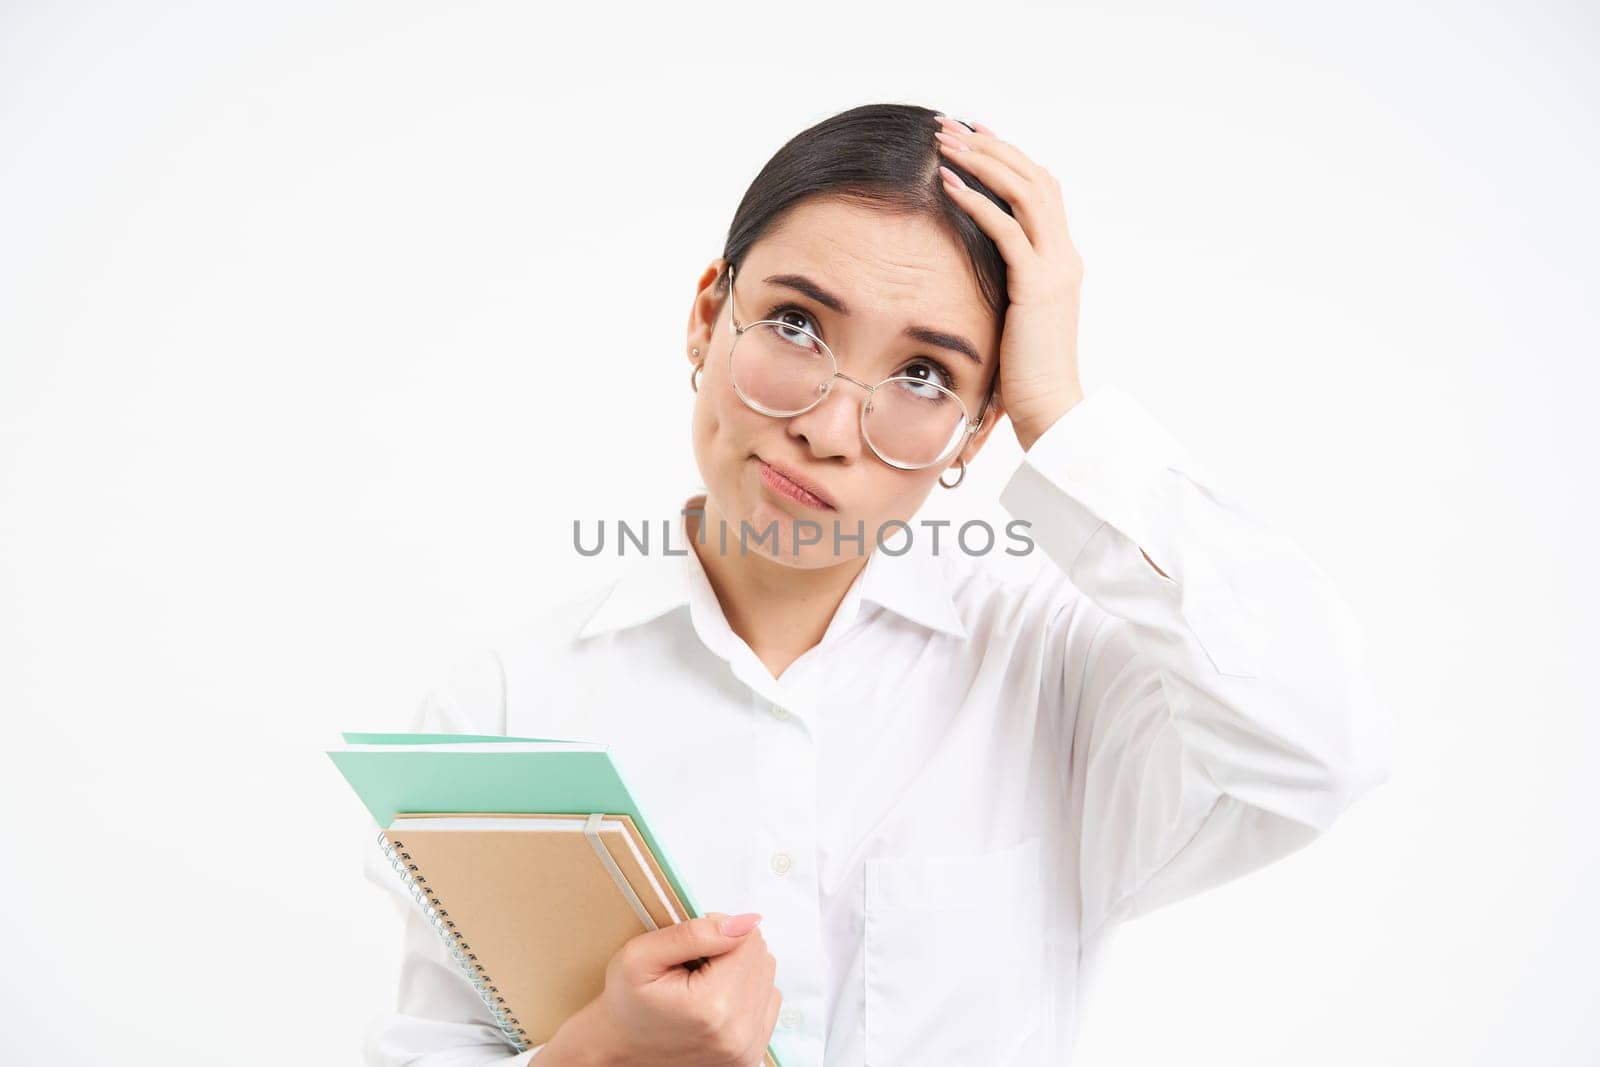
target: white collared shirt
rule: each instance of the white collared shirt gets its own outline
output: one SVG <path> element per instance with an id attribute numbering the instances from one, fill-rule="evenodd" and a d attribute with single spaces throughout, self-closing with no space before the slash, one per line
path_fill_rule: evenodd
<path id="1" fill-rule="evenodd" d="M 1359 795 L 1387 777 L 1387 724 L 1368 693 L 1358 630 L 1327 576 L 1290 541 L 1241 508 L 1134 399 L 1114 386 L 1091 392 L 1029 448 L 999 499 L 1053 564 L 1028 583 L 1000 581 L 980 558 L 914 539 L 904 556 L 872 551 L 820 640 L 775 679 L 726 621 L 678 516 L 674 553 L 637 556 L 621 577 L 548 610 L 454 665 L 423 702 L 413 728 L 604 741 L 700 910 L 760 913 L 784 1003 L 771 1042 L 785 1067 L 1066 1063 L 1075 1039 L 1084 991 L 1118 923 L 1264 865 L 1307 844 Z M 513 1055 L 472 989 L 372 846 L 365 870 L 408 909 L 397 1007 L 368 1029 L 369 1064 L 526 1065 L 539 1049 Z"/>

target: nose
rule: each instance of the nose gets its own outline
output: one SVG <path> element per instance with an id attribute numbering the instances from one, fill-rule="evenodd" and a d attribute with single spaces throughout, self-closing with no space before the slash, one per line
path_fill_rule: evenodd
<path id="1" fill-rule="evenodd" d="M 860 383 L 843 375 L 836 375 L 829 384 L 828 392 L 821 401 L 807 411 L 789 418 L 788 433 L 804 441 L 813 455 L 820 458 L 836 456 L 854 461 L 859 458 L 863 444 L 860 429 L 862 405 L 865 399 L 865 387 L 853 388 Z"/>

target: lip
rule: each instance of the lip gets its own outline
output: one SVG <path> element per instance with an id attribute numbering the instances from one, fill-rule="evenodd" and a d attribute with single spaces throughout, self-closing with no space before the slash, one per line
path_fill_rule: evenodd
<path id="1" fill-rule="evenodd" d="M 804 479 L 790 470 L 773 464 L 756 455 L 764 483 L 779 494 L 804 505 L 822 510 L 836 510 L 836 506 L 826 492 L 814 483 Z"/>

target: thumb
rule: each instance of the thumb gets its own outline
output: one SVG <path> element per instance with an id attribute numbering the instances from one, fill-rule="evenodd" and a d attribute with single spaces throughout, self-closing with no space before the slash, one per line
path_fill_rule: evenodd
<path id="1" fill-rule="evenodd" d="M 723 954 L 734 949 L 761 920 L 759 913 L 744 913 L 734 916 L 712 911 L 704 916 L 683 921 L 638 936 L 639 945 L 638 956 L 652 975 L 664 973 L 674 967 L 702 957 L 707 958 Z"/>

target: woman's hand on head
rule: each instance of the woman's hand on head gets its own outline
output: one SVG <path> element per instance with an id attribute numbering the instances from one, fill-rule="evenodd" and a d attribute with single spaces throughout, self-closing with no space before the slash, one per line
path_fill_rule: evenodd
<path id="1" fill-rule="evenodd" d="M 1006 260 L 1009 304 L 1002 330 L 998 398 L 1024 450 L 1084 395 L 1079 378 L 1077 341 L 1082 263 L 1069 234 L 1061 186 L 1051 173 L 978 122 L 974 133 L 953 119 L 941 116 L 938 144 L 956 178 L 944 173 L 945 189 L 994 241 Z M 981 193 L 959 181 L 961 169 L 971 174 L 1012 207 L 1011 216 Z"/>

